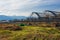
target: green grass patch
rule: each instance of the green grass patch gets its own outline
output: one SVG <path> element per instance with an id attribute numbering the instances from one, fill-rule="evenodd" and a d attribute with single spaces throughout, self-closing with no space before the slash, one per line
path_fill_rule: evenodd
<path id="1" fill-rule="evenodd" d="M 7 40 L 60 40 L 60 30 L 56 29 L 58 28 L 52 27 L 39 27 L 29 26 L 26 26 L 22 27 L 23 29 L 24 30 L 16 31 L 4 30 L 0 30 L 0 34 L 1 36 L 2 34 L 2 38 L 0 35 L 0 40 L 1 39 L 5 38 Z"/>

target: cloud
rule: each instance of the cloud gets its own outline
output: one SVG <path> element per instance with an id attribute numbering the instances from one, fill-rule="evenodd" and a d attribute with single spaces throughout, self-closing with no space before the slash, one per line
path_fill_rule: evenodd
<path id="1" fill-rule="evenodd" d="M 34 11 L 38 11 L 44 9 L 42 8 L 43 6 L 45 10 L 45 7 L 44 6 L 50 5 L 59 4 L 59 0 L 0 0 L 0 13 L 1 11 L 0 15 L 6 15 L 11 16 L 15 15 L 20 16 L 26 16 L 30 15 L 30 13 Z"/>

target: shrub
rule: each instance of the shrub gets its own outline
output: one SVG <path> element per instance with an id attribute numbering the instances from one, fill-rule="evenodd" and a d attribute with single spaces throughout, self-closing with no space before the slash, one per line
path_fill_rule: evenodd
<path id="1" fill-rule="evenodd" d="M 25 26 L 25 24 L 19 24 L 19 26 Z"/>

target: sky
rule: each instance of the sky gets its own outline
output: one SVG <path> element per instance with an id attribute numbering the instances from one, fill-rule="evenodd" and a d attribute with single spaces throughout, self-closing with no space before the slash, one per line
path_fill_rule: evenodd
<path id="1" fill-rule="evenodd" d="M 60 0 L 0 0 L 0 15 L 15 16 L 28 16 L 33 12 L 38 12 L 46 10 L 49 10 L 60 11 Z"/>

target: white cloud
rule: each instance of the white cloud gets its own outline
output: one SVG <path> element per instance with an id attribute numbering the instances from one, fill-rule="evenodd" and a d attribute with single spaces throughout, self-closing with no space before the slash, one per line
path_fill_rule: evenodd
<path id="1" fill-rule="evenodd" d="M 21 15 L 19 16 L 25 16 L 23 15 L 28 16 L 29 15 L 32 9 L 30 11 L 30 12 L 25 10 L 25 9 L 29 10 L 30 8 L 34 7 L 38 5 L 40 6 L 44 5 L 48 5 L 53 4 L 59 0 L 0 0 L 0 12 L 3 12 L 1 13 L 0 14 L 5 15 L 11 16 L 12 15 L 19 15 L 17 16 Z M 20 12 L 17 10 L 18 8 L 20 11 Z M 34 9 L 33 8 L 33 10 L 34 10 Z M 17 11 L 17 12 L 16 13 L 16 11 Z"/>

